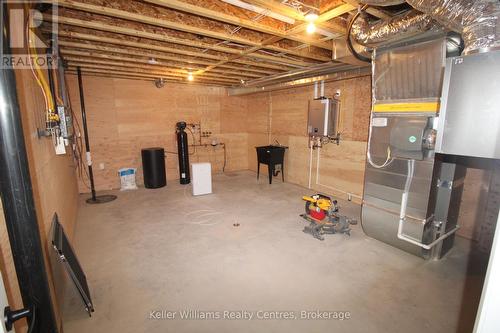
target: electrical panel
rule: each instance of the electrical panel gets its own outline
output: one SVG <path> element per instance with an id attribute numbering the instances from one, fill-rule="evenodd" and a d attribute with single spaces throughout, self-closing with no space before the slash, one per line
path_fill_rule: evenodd
<path id="1" fill-rule="evenodd" d="M 308 124 L 308 135 L 311 137 L 331 137 L 329 138 L 337 137 L 338 133 L 338 126 L 340 107 L 340 101 L 330 98 L 323 98 L 309 101 Z"/>

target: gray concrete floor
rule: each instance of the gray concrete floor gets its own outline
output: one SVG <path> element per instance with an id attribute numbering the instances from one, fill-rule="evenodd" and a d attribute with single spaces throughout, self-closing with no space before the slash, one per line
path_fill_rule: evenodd
<path id="1" fill-rule="evenodd" d="M 354 227 L 351 237 L 343 235 L 326 235 L 326 241 L 319 241 L 302 232 L 305 223 L 299 216 L 303 211 L 302 195 L 311 194 L 309 190 L 277 180 L 271 185 L 266 184 L 265 176 L 258 183 L 253 172 L 241 172 L 214 176 L 214 194 L 200 197 L 191 197 L 190 187 L 171 182 L 163 189 L 119 192 L 117 201 L 101 205 L 86 205 L 82 196 L 76 229 L 74 246 L 88 279 L 96 311 L 89 319 L 72 289 L 67 294 L 64 309 L 64 329 L 65 333 L 94 332 L 342 332 L 470 332 L 481 290 L 485 259 L 470 254 L 470 243 L 460 238 L 451 253 L 441 261 L 426 261 L 365 236 L 359 225 Z M 178 318 L 182 310 L 217 311 L 250 311 L 254 316 L 253 320 L 185 320 Z M 348 311 L 352 317 L 347 320 L 300 320 L 301 311 L 324 311 Z M 287 320 L 257 320 L 258 311 L 290 311 L 298 318 Z M 359 218 L 359 206 L 343 201 L 340 208 L 344 214 Z M 177 311 L 176 319 L 150 319 L 151 311 Z"/>

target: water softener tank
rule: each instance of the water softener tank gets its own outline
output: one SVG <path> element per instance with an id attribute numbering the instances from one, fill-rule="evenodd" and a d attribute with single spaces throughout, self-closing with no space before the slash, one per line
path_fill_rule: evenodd
<path id="1" fill-rule="evenodd" d="M 190 184 L 189 158 L 189 151 L 187 133 L 185 132 L 186 124 L 185 122 L 178 122 L 176 125 L 177 140 L 178 150 L 179 170 L 180 184 Z"/>

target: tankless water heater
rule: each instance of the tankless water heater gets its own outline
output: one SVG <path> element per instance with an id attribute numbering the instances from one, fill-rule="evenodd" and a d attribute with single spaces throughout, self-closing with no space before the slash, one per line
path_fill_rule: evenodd
<path id="1" fill-rule="evenodd" d="M 308 124 L 308 135 L 311 137 L 323 137 L 336 138 L 338 133 L 338 126 L 340 105 L 340 101 L 330 98 L 322 98 L 309 101 Z"/>

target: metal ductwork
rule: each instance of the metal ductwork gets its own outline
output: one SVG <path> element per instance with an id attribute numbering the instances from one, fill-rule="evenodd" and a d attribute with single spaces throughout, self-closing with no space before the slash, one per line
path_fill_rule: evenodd
<path id="1" fill-rule="evenodd" d="M 454 31 L 462 34 L 465 46 L 465 54 L 488 51 L 499 46 L 500 46 L 500 2 L 489 0 L 476 1 L 472 0 L 407 0 L 407 3 L 417 10 L 430 15 L 441 24 Z"/>
<path id="2" fill-rule="evenodd" d="M 437 26 L 433 20 L 438 22 L 445 27 L 462 35 L 465 46 L 465 54 L 488 51 L 500 46 L 500 2 L 493 0 L 407 0 L 406 2 L 415 9 L 389 19 L 372 24 L 367 21 L 366 17 L 360 17 L 352 26 L 352 36 L 359 44 L 369 47 L 374 47 L 387 42 L 393 42 L 411 37 L 427 31 Z M 399 1 L 387 1 L 367 0 L 362 2 L 369 5 L 384 6 L 399 4 Z"/>
<path id="3" fill-rule="evenodd" d="M 356 42 L 367 47 L 374 47 L 387 42 L 393 42 L 395 41 L 409 38 L 427 31 L 436 26 L 431 16 L 419 12 L 415 10 L 411 10 L 388 20 L 380 21 L 374 24 L 370 24 L 367 20 L 367 18 L 362 16 L 355 21 L 352 26 L 351 33 Z"/>

